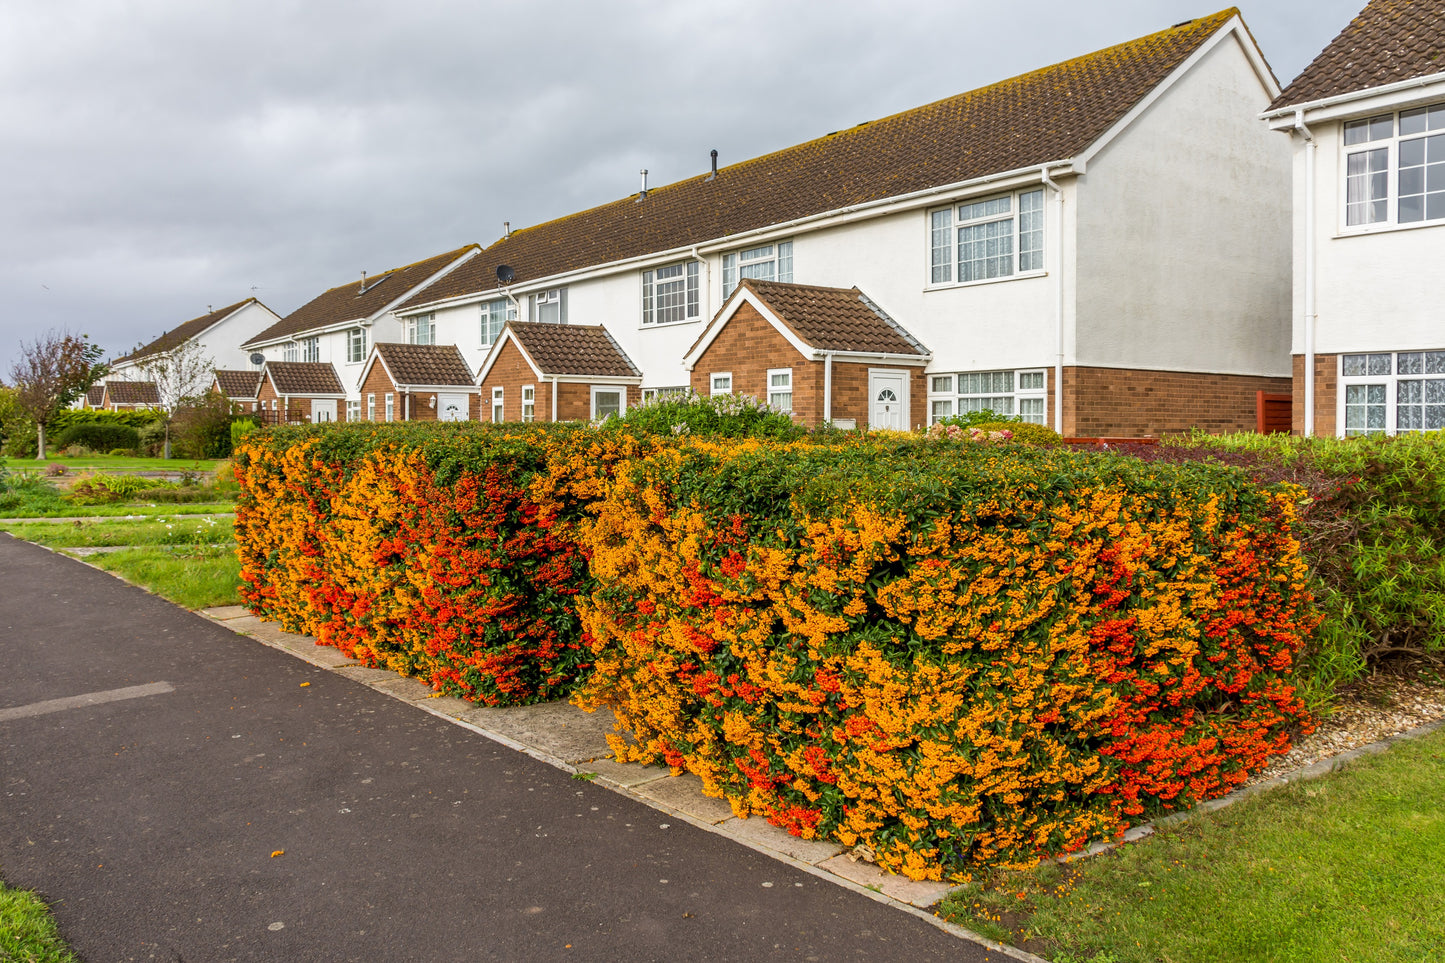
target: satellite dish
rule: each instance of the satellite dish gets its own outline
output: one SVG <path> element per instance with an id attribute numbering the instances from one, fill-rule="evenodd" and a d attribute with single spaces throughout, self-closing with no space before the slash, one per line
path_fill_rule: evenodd
<path id="1" fill-rule="evenodd" d="M 504 285 L 509 284 L 515 280 L 515 272 L 513 268 L 504 264 L 496 267 L 496 275 L 499 282 Z"/>
<path id="2" fill-rule="evenodd" d="M 254 365 L 262 365 L 266 360 L 264 355 L 260 353 L 254 353 L 250 355 L 249 361 Z"/>

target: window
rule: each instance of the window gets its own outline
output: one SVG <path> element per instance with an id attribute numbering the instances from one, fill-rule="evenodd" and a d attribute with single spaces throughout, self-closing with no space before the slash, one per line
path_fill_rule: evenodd
<path id="1" fill-rule="evenodd" d="M 417 345 L 432 345 L 436 343 L 436 336 L 435 313 L 430 313 L 408 318 L 405 323 L 407 343 Z"/>
<path id="2" fill-rule="evenodd" d="M 560 288 L 536 293 L 530 298 L 531 310 L 531 320 L 535 322 L 562 324 L 567 323 L 567 288 Z"/>
<path id="3" fill-rule="evenodd" d="M 350 401 L 347 402 L 346 415 L 346 419 L 348 423 L 358 422 L 360 418 L 361 404 L 360 400 Z"/>
<path id="4" fill-rule="evenodd" d="M 1043 189 L 1037 189 L 962 204 L 930 214 L 931 283 L 936 285 L 987 280 L 1043 270 Z"/>
<path id="5" fill-rule="evenodd" d="M 792 369 L 771 369 L 767 371 L 768 383 L 768 406 L 777 412 L 792 413 Z"/>
<path id="6" fill-rule="evenodd" d="M 728 297 L 741 279 L 756 279 L 789 282 L 793 281 L 793 241 L 786 240 L 726 254 L 723 258 L 723 298 Z"/>
<path id="7" fill-rule="evenodd" d="M 367 395 L 367 420 L 371 422 L 376 421 L 376 401 L 374 392 Z"/>
<path id="8" fill-rule="evenodd" d="M 480 346 L 489 347 L 495 343 L 507 321 L 514 321 L 517 317 L 515 304 L 508 299 L 500 299 L 482 303 L 480 307 Z"/>
<path id="9" fill-rule="evenodd" d="M 1345 163 L 1345 222 L 1347 226 L 1406 224 L 1445 219 L 1445 103 L 1345 123 L 1344 127 Z"/>
<path id="10" fill-rule="evenodd" d="M 611 417 L 620 416 L 625 409 L 625 388 L 614 386 L 593 386 L 591 390 L 591 418 L 595 421 L 605 420 Z"/>
<path id="11" fill-rule="evenodd" d="M 1348 354 L 1341 357 L 1343 433 L 1348 436 L 1428 431 L 1445 428 L 1445 351 L 1411 351 L 1393 353 Z"/>
<path id="12" fill-rule="evenodd" d="M 350 330 L 347 334 L 347 360 L 351 363 L 358 363 L 364 361 L 366 356 L 366 331 L 363 327 Z"/>
<path id="13" fill-rule="evenodd" d="M 535 422 L 535 385 L 525 385 L 521 387 L 522 422 L 527 423 Z"/>
<path id="14" fill-rule="evenodd" d="M 670 265 L 642 272 L 642 321 L 644 325 L 667 324 L 699 319 L 701 315 L 700 302 L 700 263 L 694 260 Z"/>
<path id="15" fill-rule="evenodd" d="M 674 399 L 684 399 L 692 392 L 689 386 L 672 386 L 665 387 L 646 388 L 642 389 L 642 399 L 644 403 Z"/>
<path id="16" fill-rule="evenodd" d="M 504 420 L 504 388 L 500 386 L 492 388 L 491 421 L 498 424 Z"/>
<path id="17" fill-rule="evenodd" d="M 299 352 L 299 348 L 297 343 L 293 341 L 286 344 L 283 350 L 283 360 L 287 362 L 294 362 L 298 360 Z"/>
<path id="18" fill-rule="evenodd" d="M 394 394 L 389 392 L 384 394 L 385 414 L 385 422 L 391 422 L 394 420 Z"/>
<path id="19" fill-rule="evenodd" d="M 731 373 L 714 373 L 710 375 L 711 391 L 711 396 L 718 396 L 732 393 L 732 377 Z"/>
<path id="20" fill-rule="evenodd" d="M 314 337 L 303 340 L 300 344 L 300 360 L 306 362 L 319 362 L 319 338 Z"/>
<path id="21" fill-rule="evenodd" d="M 1046 372 L 1042 369 L 1012 370 L 929 375 L 929 405 L 930 425 L 950 416 L 986 410 L 1008 418 L 1016 416 L 1029 423 L 1047 424 L 1046 399 Z"/>

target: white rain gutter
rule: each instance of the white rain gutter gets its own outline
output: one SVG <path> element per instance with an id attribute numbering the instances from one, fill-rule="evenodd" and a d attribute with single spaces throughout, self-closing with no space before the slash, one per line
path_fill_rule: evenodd
<path id="1" fill-rule="evenodd" d="M 1057 239 L 1055 243 L 1056 269 L 1054 273 L 1056 343 L 1056 356 L 1054 368 L 1054 430 L 1063 435 L 1063 371 L 1065 352 L 1065 332 L 1064 309 L 1065 294 L 1063 281 L 1064 265 L 1064 198 L 1062 188 L 1053 181 L 1047 168 L 1043 168 L 1040 173 L 1043 184 L 1053 192 L 1055 202 Z"/>
<path id="2" fill-rule="evenodd" d="M 1316 310 L 1315 295 L 1316 270 L 1315 183 L 1316 178 L 1315 159 L 1318 144 L 1304 121 L 1304 107 L 1296 108 L 1293 129 L 1305 139 L 1305 227 L 1303 299 L 1304 351 L 1303 368 L 1304 396 L 1303 437 L 1314 436 L 1316 394 L 1315 377 Z"/>
<path id="3" fill-rule="evenodd" d="M 1414 88 L 1428 86 L 1445 81 L 1445 72 L 1441 72 L 1382 85 L 1369 87 L 1360 90 L 1318 99 L 1265 112 L 1258 116 L 1267 121 L 1285 118 L 1292 114 L 1296 117 L 1293 129 L 1298 130 L 1303 113 L 1325 108 L 1342 107 L 1356 101 L 1365 100 Z"/>
<path id="4" fill-rule="evenodd" d="M 822 421 L 824 425 L 832 423 L 832 365 L 834 352 L 829 351 L 823 353 L 824 367 L 824 387 L 823 414 Z"/>

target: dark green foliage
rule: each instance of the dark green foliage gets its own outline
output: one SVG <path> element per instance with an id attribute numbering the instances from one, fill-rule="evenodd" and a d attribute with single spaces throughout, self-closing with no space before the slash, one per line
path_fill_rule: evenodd
<path id="1" fill-rule="evenodd" d="M 775 411 L 749 396 L 733 394 L 709 398 L 689 394 L 682 397 L 665 398 L 631 407 L 621 419 L 611 419 L 606 427 L 659 436 L 683 435 L 729 438 L 767 438 L 777 440 L 794 440 L 806 434 L 806 430 L 794 422 L 791 415 Z"/>
<path id="2" fill-rule="evenodd" d="M 135 449 L 139 443 L 139 433 L 135 428 L 125 424 L 113 422 L 74 423 L 58 433 L 55 440 L 57 447 L 64 449 L 74 445 L 79 445 L 94 451 L 107 451 L 113 449 Z"/>

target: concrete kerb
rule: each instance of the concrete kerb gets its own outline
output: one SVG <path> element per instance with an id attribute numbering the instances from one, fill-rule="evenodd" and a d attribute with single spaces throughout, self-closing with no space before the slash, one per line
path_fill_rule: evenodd
<path id="1" fill-rule="evenodd" d="M 231 606 L 199 611 L 201 615 L 238 634 L 337 673 L 544 763 L 631 798 L 671 818 L 718 835 L 813 876 L 909 914 L 955 936 L 1022 963 L 1049 963 L 1041 957 L 991 940 L 937 916 L 926 909 L 956 888 L 947 884 L 914 883 L 899 876 L 896 880 L 870 864 L 850 862 L 838 846 L 816 843 L 816 863 L 766 844 L 764 831 L 737 820 L 727 803 L 704 795 L 683 776 L 673 776 L 668 769 L 620 763 L 610 757 L 610 750 L 591 759 L 570 760 L 477 721 L 476 707 L 462 701 L 429 693 L 422 698 L 415 686 L 423 685 L 387 671 L 367 668 L 348 658 L 343 665 L 327 664 L 312 657 L 298 645 L 289 645 L 280 637 L 314 640 L 282 631 L 255 618 L 244 607 Z M 890 882 L 917 887 L 914 902 L 889 892 Z M 848 860 L 848 876 L 820 864 Z M 704 811 L 703 816 L 690 813 L 679 804 Z M 880 881 L 875 883 L 858 881 L 876 874 Z M 256 631 L 258 623 L 270 630 Z"/>

